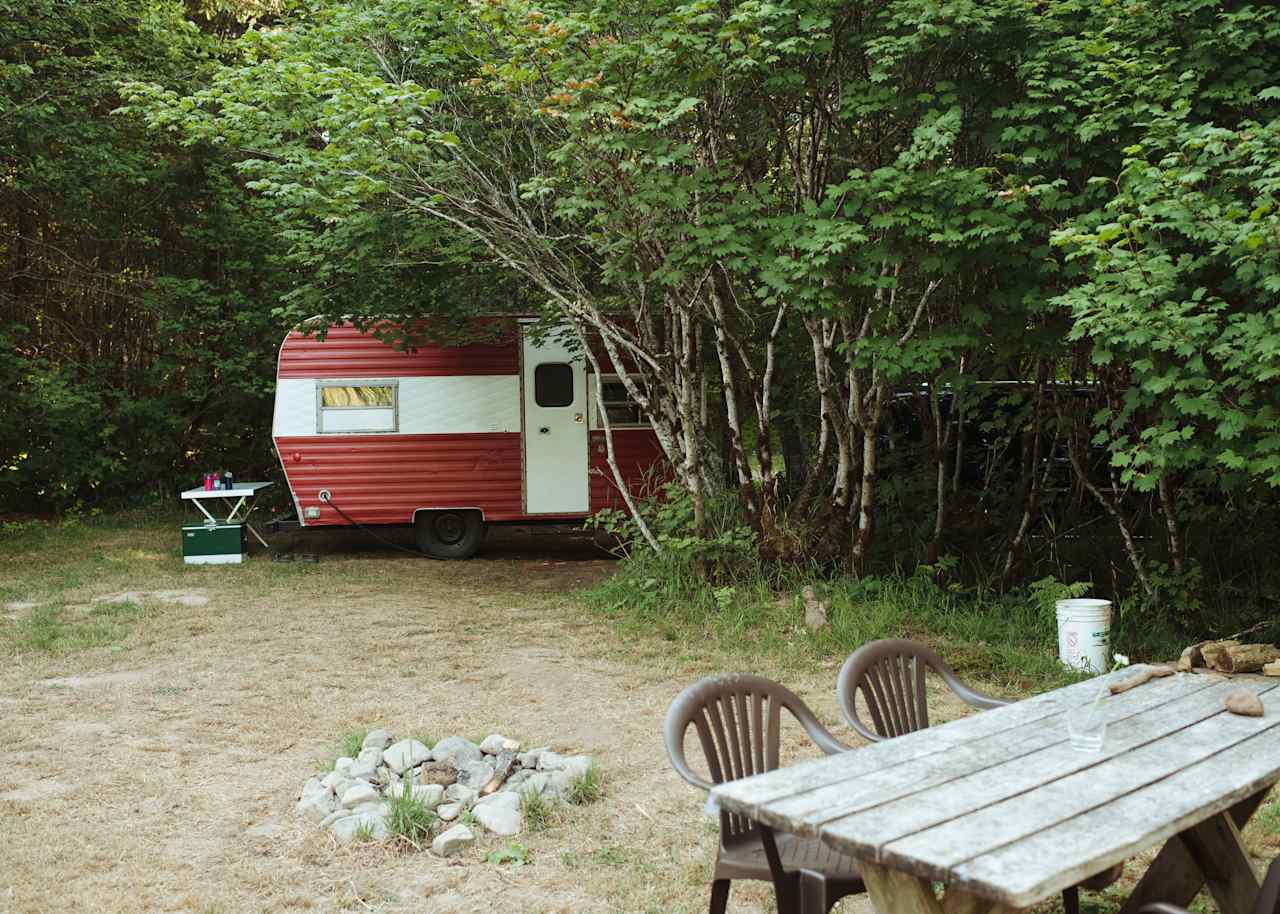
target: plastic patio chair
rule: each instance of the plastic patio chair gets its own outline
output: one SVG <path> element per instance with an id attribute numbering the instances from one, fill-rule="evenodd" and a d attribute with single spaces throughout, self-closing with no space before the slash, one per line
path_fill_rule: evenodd
<path id="1" fill-rule="evenodd" d="M 1280 858 L 1272 861 L 1263 882 L 1253 909 L 1253 914 L 1280 914 Z M 1152 903 L 1141 907 L 1139 914 L 1189 914 L 1185 908 L 1166 903 Z"/>
<path id="2" fill-rule="evenodd" d="M 925 675 L 930 669 L 940 677 L 954 694 L 970 706 L 985 710 L 1005 705 L 1009 702 L 986 695 L 969 687 L 937 653 L 923 644 L 906 639 L 884 639 L 867 643 L 854 651 L 842 666 L 837 683 L 837 697 L 846 721 L 861 735 L 870 741 L 879 741 L 927 728 L 929 721 Z M 1097 891 L 1116 881 L 1123 871 L 1122 863 L 1063 891 L 1064 914 L 1079 914 L 1079 887 Z M 860 691 L 873 725 L 869 728 L 859 715 L 856 700 Z"/>
<path id="3" fill-rule="evenodd" d="M 694 786 L 708 792 L 713 785 L 777 769 L 779 765 L 780 727 L 784 708 L 800 724 L 818 748 L 829 755 L 849 750 L 827 731 L 798 696 L 774 681 L 747 673 L 703 678 L 680 693 L 670 706 L 665 720 L 665 744 L 675 772 Z M 746 818 L 720 810 L 720 834 L 709 908 L 711 914 L 724 914 L 732 879 L 773 881 L 779 914 L 825 914 L 840 898 L 865 891 L 855 860 L 839 853 L 818 840 L 777 833 Z M 683 747 L 688 727 L 696 729 L 710 776 L 710 782 L 691 769 Z"/>

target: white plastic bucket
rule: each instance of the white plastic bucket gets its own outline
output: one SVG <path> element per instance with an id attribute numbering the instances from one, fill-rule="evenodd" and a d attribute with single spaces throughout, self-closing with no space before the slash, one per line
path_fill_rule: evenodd
<path id="1" fill-rule="evenodd" d="M 1078 670 L 1100 673 L 1110 668 L 1108 648 L 1112 606 L 1110 601 L 1098 599 L 1067 599 L 1056 602 L 1059 648 L 1059 658 L 1066 665 Z"/>

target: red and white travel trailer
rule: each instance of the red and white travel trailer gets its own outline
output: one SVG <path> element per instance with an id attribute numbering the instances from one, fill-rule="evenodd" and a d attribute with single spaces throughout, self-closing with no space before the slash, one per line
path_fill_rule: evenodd
<path id="1" fill-rule="evenodd" d="M 296 331 L 287 335 L 280 349 L 272 437 L 302 526 L 347 525 L 414 525 L 418 548 L 437 557 L 466 557 L 477 550 L 488 524 L 580 521 L 601 509 L 624 507 L 607 460 L 601 410 L 587 360 L 551 335 L 532 336 L 533 321 L 511 320 L 497 342 L 400 350 L 350 325 L 333 326 L 322 339 Z M 604 409 L 608 410 L 617 460 L 632 493 L 641 490 L 663 457 L 655 436 L 617 378 L 604 376 Z"/>

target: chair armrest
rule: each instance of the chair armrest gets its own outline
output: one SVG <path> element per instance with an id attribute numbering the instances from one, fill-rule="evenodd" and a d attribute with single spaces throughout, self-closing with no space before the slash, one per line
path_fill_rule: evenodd
<path id="1" fill-rule="evenodd" d="M 949 686 L 955 694 L 970 706 L 985 710 L 1004 706 L 1010 704 L 1010 701 L 997 698 L 978 691 L 970 687 L 953 674 L 949 677 L 945 677 Z"/>
<path id="2" fill-rule="evenodd" d="M 852 747 L 845 745 L 835 738 L 828 729 L 824 727 L 807 705 L 801 703 L 796 707 L 791 708 L 793 714 L 809 736 L 813 743 L 827 755 L 838 754 L 852 750 Z"/>
<path id="3" fill-rule="evenodd" d="M 676 722 L 669 718 L 666 724 L 666 746 L 671 766 L 679 776 L 691 785 L 704 791 L 709 792 L 713 786 L 712 782 L 702 777 L 691 768 L 686 758 L 683 747 L 684 729 L 677 726 Z"/>

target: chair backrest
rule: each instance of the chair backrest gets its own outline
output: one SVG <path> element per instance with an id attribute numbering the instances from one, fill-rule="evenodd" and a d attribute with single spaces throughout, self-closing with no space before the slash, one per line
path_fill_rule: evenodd
<path id="1" fill-rule="evenodd" d="M 925 672 L 932 668 L 961 699 L 976 707 L 987 708 L 1000 706 L 1005 703 L 969 689 L 935 651 L 920 643 L 904 639 L 885 639 L 871 642 L 854 651 L 846 661 L 838 677 L 837 697 L 846 720 L 860 734 L 873 742 L 929 727 Z M 862 720 L 857 710 L 857 697 L 860 692 L 871 719 L 871 728 Z"/>
<path id="2" fill-rule="evenodd" d="M 835 741 L 800 698 L 780 684 L 760 676 L 745 674 L 732 674 L 701 679 L 683 690 L 671 704 L 665 721 L 664 738 L 673 767 L 689 783 L 706 790 L 716 784 L 774 770 L 779 766 L 781 720 L 784 708 L 796 719 L 826 753 L 847 749 Z M 711 781 L 706 780 L 690 767 L 684 749 L 686 731 L 692 725 L 696 729 Z M 748 818 L 730 814 L 721 810 L 721 842 L 756 832 L 755 824 Z"/>

